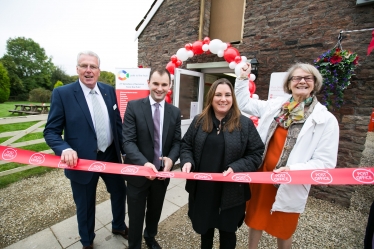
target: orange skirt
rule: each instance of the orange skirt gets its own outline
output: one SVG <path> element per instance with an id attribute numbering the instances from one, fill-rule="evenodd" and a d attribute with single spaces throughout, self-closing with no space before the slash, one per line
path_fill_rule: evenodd
<path id="1" fill-rule="evenodd" d="M 288 213 L 276 211 L 271 213 L 272 206 L 275 201 L 275 197 L 278 189 L 271 184 L 255 184 L 250 184 L 251 194 L 251 199 L 247 202 L 246 209 L 245 223 L 251 228 L 264 231 L 271 235 L 284 240 L 289 239 L 295 231 L 298 223 L 300 213 Z M 278 126 L 273 136 L 270 141 L 264 161 L 263 166 L 256 172 L 266 172 L 273 171 L 279 159 L 286 140 L 288 130 Z"/>

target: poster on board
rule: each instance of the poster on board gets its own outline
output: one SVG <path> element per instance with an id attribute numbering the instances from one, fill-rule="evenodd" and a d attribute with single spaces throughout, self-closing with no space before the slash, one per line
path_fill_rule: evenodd
<path id="1" fill-rule="evenodd" d="M 291 96 L 291 95 L 284 92 L 283 87 L 283 83 L 285 78 L 287 74 L 287 72 L 275 72 L 271 74 L 270 81 L 268 97 L 268 99 L 273 99 L 278 97 L 282 97 Z"/>
<path id="2" fill-rule="evenodd" d="M 149 78 L 151 68 L 116 68 L 116 90 L 117 100 L 121 117 L 123 121 L 123 119 L 126 108 L 129 101 L 137 99 L 143 98 L 149 95 L 149 90 L 147 81 Z"/>

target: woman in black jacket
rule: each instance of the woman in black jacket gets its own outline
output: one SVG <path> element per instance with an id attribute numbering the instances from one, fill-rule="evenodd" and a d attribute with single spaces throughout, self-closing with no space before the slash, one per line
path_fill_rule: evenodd
<path id="1" fill-rule="evenodd" d="M 182 140 L 180 158 L 183 172 L 207 172 L 216 173 L 223 172 L 223 176 L 238 172 L 255 172 L 260 165 L 264 147 L 258 132 L 250 119 L 241 115 L 235 98 L 232 84 L 226 79 L 222 78 L 213 83 L 207 95 L 206 106 L 201 114 L 195 117 L 188 130 Z M 246 201 L 250 199 L 250 193 L 249 184 L 243 183 L 204 181 L 187 180 L 186 190 L 189 194 L 189 209 L 188 214 L 192 222 L 193 228 L 197 233 L 201 234 L 201 248 L 212 248 L 213 242 L 214 228 L 219 229 L 220 237 L 220 249 L 230 249 L 236 247 L 236 230 L 242 223 L 244 218 Z"/>

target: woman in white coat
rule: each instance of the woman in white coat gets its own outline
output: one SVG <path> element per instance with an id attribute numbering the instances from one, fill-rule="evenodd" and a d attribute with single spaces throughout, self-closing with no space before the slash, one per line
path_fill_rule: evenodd
<path id="1" fill-rule="evenodd" d="M 322 85 L 322 77 L 318 70 L 312 65 L 303 63 L 297 63 L 290 67 L 284 81 L 283 88 L 286 93 L 291 94 L 291 97 L 279 98 L 263 101 L 250 98 L 248 87 L 248 75 L 252 67 L 247 63 L 241 70 L 241 76 L 236 79 L 235 92 L 240 110 L 246 113 L 259 117 L 258 131 L 265 147 L 262 163 L 259 172 L 273 171 L 277 173 L 284 171 L 297 170 L 328 169 L 336 167 L 339 137 L 339 127 L 336 118 L 317 100 L 316 95 Z M 247 204 L 245 221 L 249 229 L 249 249 L 257 248 L 263 232 L 264 231 L 277 238 L 278 248 L 291 248 L 292 242 L 292 236 L 296 229 L 300 213 L 304 211 L 310 188 L 309 184 L 296 185 L 290 184 L 273 185 L 269 184 L 251 184 L 252 199 Z"/>

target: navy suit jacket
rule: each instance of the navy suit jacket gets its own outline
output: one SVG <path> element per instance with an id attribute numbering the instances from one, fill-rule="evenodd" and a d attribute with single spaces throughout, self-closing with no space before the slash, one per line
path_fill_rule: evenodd
<path id="1" fill-rule="evenodd" d="M 44 131 L 44 137 L 47 143 L 55 153 L 57 155 L 61 155 L 64 149 L 71 148 L 77 152 L 78 158 L 96 160 L 97 156 L 97 141 L 96 134 L 89 109 L 82 89 L 78 81 L 73 83 L 60 87 L 54 89 L 52 94 L 50 111 Z M 119 112 L 114 88 L 103 83 L 98 82 L 97 84 L 107 107 L 113 136 L 113 140 L 118 158 L 118 162 L 121 162 L 122 128 L 122 121 Z M 65 169 L 65 174 L 70 180 L 75 181 L 81 184 L 87 184 L 92 178 L 93 172 L 89 172 Z M 64 139 L 60 136 L 64 133 Z"/>
<path id="2" fill-rule="evenodd" d="M 130 101 L 127 106 L 122 130 L 123 136 L 123 148 L 126 154 L 125 164 L 133 164 L 142 166 L 147 162 L 153 162 L 154 152 L 154 129 L 151 105 L 148 97 L 142 99 Z M 172 160 L 173 164 L 178 160 L 180 152 L 181 130 L 181 114 L 178 108 L 165 102 L 162 143 L 162 150 L 163 156 L 169 157 Z M 144 177 L 133 176 L 125 175 L 124 177 L 127 181 L 135 186 L 140 187 L 150 180 Z"/>

